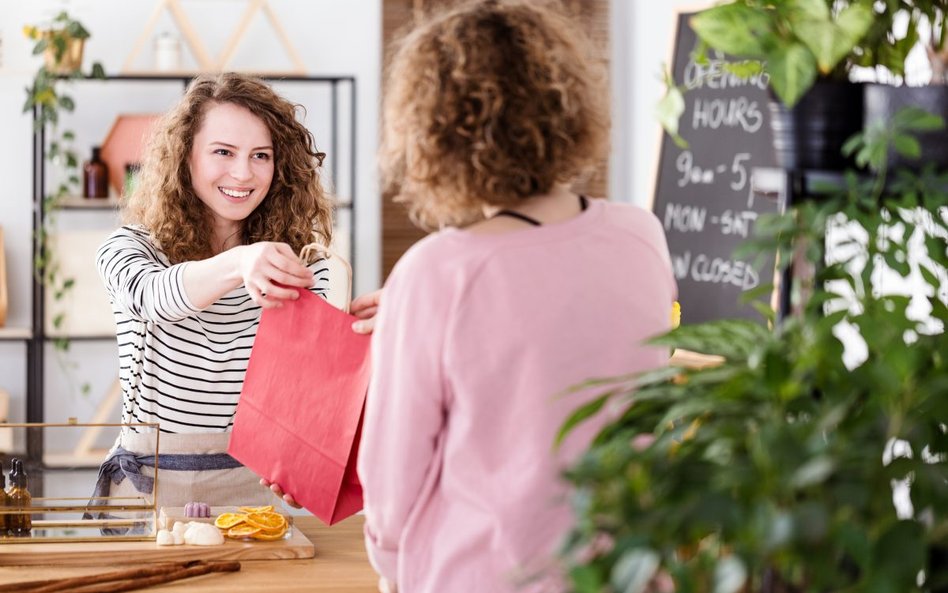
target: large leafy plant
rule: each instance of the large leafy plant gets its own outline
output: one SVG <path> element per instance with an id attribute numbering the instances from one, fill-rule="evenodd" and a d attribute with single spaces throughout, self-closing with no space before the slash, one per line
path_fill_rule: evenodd
<path id="1" fill-rule="evenodd" d="M 794 105 L 819 75 L 830 76 L 870 30 L 874 19 L 873 2 L 857 0 L 843 3 L 826 0 L 737 0 L 700 11 L 690 21 L 698 38 L 710 47 L 736 58 L 755 60 L 768 72 L 772 90 L 788 106 Z"/>
<path id="2" fill-rule="evenodd" d="M 722 52 L 731 60 L 725 67 L 735 75 L 745 78 L 765 71 L 773 94 L 787 107 L 793 107 L 818 79 L 833 80 L 848 80 L 853 67 L 882 68 L 898 78 L 904 75 L 906 57 L 919 41 L 919 31 L 923 24 L 931 28 L 931 56 L 944 48 L 944 0 L 731 0 L 697 12 L 690 21 L 699 41 L 694 59 L 706 63 L 710 51 Z M 660 123 L 679 144 L 685 143 L 677 133 L 678 122 L 684 109 L 683 92 L 688 91 L 666 75 L 667 93 L 657 106 Z"/>
<path id="3" fill-rule="evenodd" d="M 642 592 L 658 574 L 673 580 L 676 592 L 876 592 L 939 591 L 948 586 L 948 347 L 944 333 L 948 319 L 948 175 L 927 169 L 918 174 L 899 170 L 884 183 L 847 174 L 845 182 L 758 224 L 759 237 L 744 249 L 780 253 L 779 261 L 789 262 L 793 253 L 815 266 L 815 276 L 798 293 L 800 313 L 772 323 L 773 330 L 748 321 L 724 321 L 681 327 L 656 340 L 656 344 L 723 356 L 722 363 L 706 369 L 666 368 L 643 375 L 599 380 L 604 394 L 576 411 L 563 433 L 608 405 L 621 414 L 603 429 L 587 453 L 566 475 L 576 488 L 575 507 L 578 520 L 563 551 L 574 591 Z M 859 149 L 869 156 L 887 153 L 875 146 L 902 135 L 909 126 L 903 120 L 901 132 L 863 137 Z M 892 288 L 909 279 L 925 287 L 911 298 Z M 823 248 L 828 237 L 836 243 L 828 257 Z M 914 122 L 926 130 L 931 121 Z"/>

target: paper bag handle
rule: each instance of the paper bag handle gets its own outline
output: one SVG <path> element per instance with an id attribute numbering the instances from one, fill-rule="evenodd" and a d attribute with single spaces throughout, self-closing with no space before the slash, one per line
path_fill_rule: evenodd
<path id="1" fill-rule="evenodd" d="M 343 263 L 346 270 L 347 282 L 347 286 L 345 294 L 345 304 L 342 310 L 348 314 L 350 310 L 352 281 L 352 271 L 351 266 L 347 260 L 336 253 L 328 247 L 318 243 L 310 243 L 302 248 L 299 255 L 300 259 L 305 262 L 308 261 L 311 256 L 316 255 L 324 254 L 327 260 L 334 257 Z"/>

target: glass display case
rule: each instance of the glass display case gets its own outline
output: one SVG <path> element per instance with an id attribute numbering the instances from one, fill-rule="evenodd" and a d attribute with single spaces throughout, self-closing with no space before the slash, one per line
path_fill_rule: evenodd
<path id="1" fill-rule="evenodd" d="M 15 450 L 1 451 L 4 491 L 0 496 L 0 544 L 82 542 L 154 540 L 157 531 L 158 511 L 156 500 L 160 482 L 159 470 L 153 470 L 154 488 L 151 494 L 131 497 L 96 495 L 97 470 L 90 468 L 88 460 L 77 459 L 73 464 L 51 452 L 51 459 L 36 460 L 18 456 Z M 23 443 L 35 438 L 47 442 L 83 442 L 87 434 L 107 431 L 116 435 L 125 427 L 142 434 L 151 445 L 148 449 L 158 459 L 160 433 L 156 424 L 82 424 L 70 422 L 61 424 L 45 423 L 0 424 L 0 432 L 8 430 L 9 442 Z"/>

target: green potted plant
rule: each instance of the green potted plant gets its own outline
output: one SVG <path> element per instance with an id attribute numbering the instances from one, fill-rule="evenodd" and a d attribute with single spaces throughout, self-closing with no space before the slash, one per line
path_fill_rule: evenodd
<path id="1" fill-rule="evenodd" d="M 580 387 L 601 386 L 605 394 L 578 409 L 564 427 L 561 436 L 605 407 L 617 414 L 566 477 L 575 485 L 576 524 L 563 550 L 572 585 L 576 592 L 654 590 L 656 580 L 673 581 L 676 592 L 871 592 L 944 591 L 948 586 L 948 325 L 948 175 L 928 167 L 919 172 L 902 169 L 889 177 L 863 178 L 849 172 L 841 185 L 758 223 L 759 237 L 744 248 L 749 252 L 777 251 L 785 263 L 797 251 L 817 270 L 810 283 L 795 294 L 809 294 L 798 315 L 773 323 L 771 331 L 754 322 L 728 320 L 681 327 L 655 340 L 659 345 L 722 356 L 719 364 L 701 369 L 667 367 L 641 376 L 604 379 Z M 905 145 L 906 132 L 935 127 L 934 116 L 909 111 L 898 118 L 900 129 L 864 134 L 849 147 L 863 163 L 885 171 L 888 143 Z M 911 297 L 889 289 L 909 278 L 925 289 Z M 843 228 L 850 237 L 826 254 L 821 246 Z"/>
<path id="2" fill-rule="evenodd" d="M 23 108 L 23 112 L 30 112 L 37 107 L 34 123 L 36 127 L 58 123 L 59 110 L 71 111 L 75 108 L 72 98 L 59 92 L 58 83 L 64 79 L 82 77 L 81 67 L 85 41 L 90 37 L 90 33 L 80 22 L 69 15 L 66 11 L 62 11 L 50 21 L 39 25 L 28 25 L 23 28 L 24 35 L 33 41 L 33 55 L 44 54 L 44 62 L 35 75 L 32 84 L 27 90 L 27 99 Z M 104 76 L 104 71 L 100 63 L 95 62 L 89 76 L 100 78 Z"/>
<path id="3" fill-rule="evenodd" d="M 44 57 L 45 67 L 51 73 L 62 75 L 68 75 L 79 71 L 81 67 L 85 41 L 90 35 L 83 25 L 78 21 L 70 17 L 66 11 L 62 11 L 49 22 L 39 26 L 24 26 L 24 34 L 35 42 L 33 51 L 34 55 L 42 53 Z"/>
<path id="4" fill-rule="evenodd" d="M 863 87 L 849 81 L 854 66 L 882 67 L 898 77 L 904 73 L 905 58 L 918 41 L 919 9 L 913 8 L 907 0 L 732 0 L 698 12 L 691 20 L 691 25 L 702 44 L 697 52 L 699 60 L 706 59 L 709 50 L 717 51 L 737 60 L 729 66 L 736 75 L 747 75 L 762 71 L 768 76 L 774 100 L 770 103 L 771 123 L 778 163 L 782 168 L 840 170 L 849 164 L 841 157 L 840 146 L 863 126 Z M 672 132 L 683 107 L 677 87 L 671 86 L 669 94 L 660 107 L 665 128 Z M 900 14 L 911 15 L 911 20 L 903 33 L 895 35 Z"/>

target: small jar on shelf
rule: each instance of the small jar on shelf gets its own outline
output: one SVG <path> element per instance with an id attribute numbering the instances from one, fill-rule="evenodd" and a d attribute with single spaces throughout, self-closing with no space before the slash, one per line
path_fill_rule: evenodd
<path id="1" fill-rule="evenodd" d="M 108 198 L 108 182 L 109 178 L 107 164 L 101 159 L 100 152 L 100 147 L 96 146 L 92 148 L 92 158 L 83 165 L 83 197 L 88 198 Z"/>

